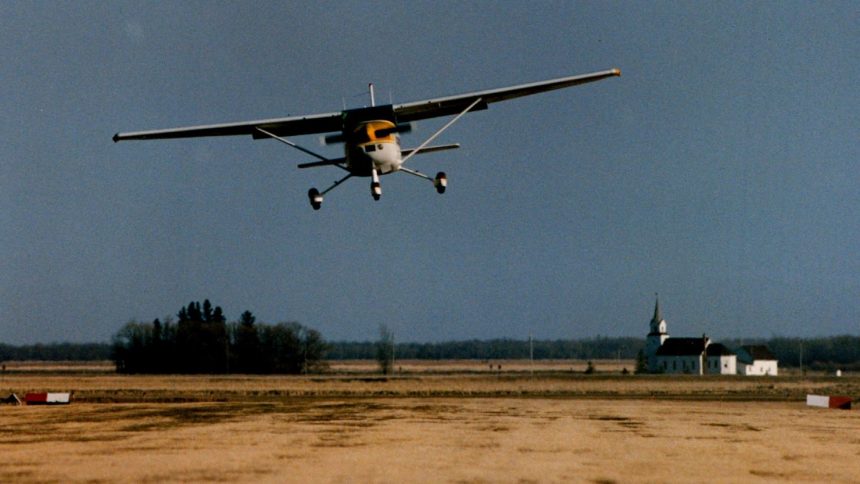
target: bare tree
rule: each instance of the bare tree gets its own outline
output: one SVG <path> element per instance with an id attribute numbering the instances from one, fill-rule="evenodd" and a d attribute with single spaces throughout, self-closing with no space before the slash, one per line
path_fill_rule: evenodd
<path id="1" fill-rule="evenodd" d="M 377 350 L 376 355 L 380 370 L 385 376 L 392 372 L 394 361 L 394 335 L 386 325 L 382 324 L 379 328 L 380 339 L 377 344 Z"/>

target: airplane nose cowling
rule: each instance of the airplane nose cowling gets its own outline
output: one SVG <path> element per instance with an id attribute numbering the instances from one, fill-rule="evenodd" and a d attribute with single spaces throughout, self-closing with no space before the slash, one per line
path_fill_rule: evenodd
<path id="1" fill-rule="evenodd" d="M 377 144 L 374 151 L 368 153 L 375 167 L 380 174 L 388 174 L 399 170 L 401 163 L 401 153 L 397 143 L 389 143 Z"/>

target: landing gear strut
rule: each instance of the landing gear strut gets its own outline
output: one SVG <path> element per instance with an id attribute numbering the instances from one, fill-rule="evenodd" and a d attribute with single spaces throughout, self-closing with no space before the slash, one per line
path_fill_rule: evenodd
<path id="1" fill-rule="evenodd" d="M 309 201 L 311 205 L 314 210 L 319 210 L 323 201 L 323 196 L 327 193 L 335 188 L 345 181 L 353 176 L 351 173 L 341 179 L 334 182 L 334 184 L 325 190 L 321 192 L 315 188 L 311 188 L 308 192 Z"/>
<path id="2" fill-rule="evenodd" d="M 374 167 L 372 170 L 372 174 L 371 193 L 374 200 L 377 201 L 380 199 L 382 192 L 378 174 L 377 170 Z"/>

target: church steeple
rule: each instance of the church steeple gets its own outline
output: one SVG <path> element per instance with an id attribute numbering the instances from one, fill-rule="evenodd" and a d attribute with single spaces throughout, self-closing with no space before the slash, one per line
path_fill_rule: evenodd
<path id="1" fill-rule="evenodd" d="M 666 323 L 662 316 L 660 308 L 659 299 L 659 294 L 654 293 L 656 298 L 654 312 L 652 319 L 650 322 L 650 335 L 662 335 L 666 333 Z"/>
<path id="2" fill-rule="evenodd" d="M 650 322 L 650 331 L 646 338 L 645 354 L 649 371 L 654 372 L 658 371 L 657 364 L 657 352 L 669 336 L 666 322 L 662 316 L 659 301 L 659 295 L 655 293 L 655 304 L 653 316 Z"/>
<path id="3" fill-rule="evenodd" d="M 651 326 L 659 325 L 659 324 L 663 319 L 661 315 L 660 307 L 659 302 L 659 294 L 655 292 L 655 297 L 656 299 L 654 313 L 653 317 L 651 321 Z"/>

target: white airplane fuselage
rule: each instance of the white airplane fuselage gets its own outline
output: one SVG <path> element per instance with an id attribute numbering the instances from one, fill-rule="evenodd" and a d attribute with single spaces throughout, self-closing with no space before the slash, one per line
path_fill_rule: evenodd
<path id="1" fill-rule="evenodd" d="M 402 164 L 402 155 L 398 136 L 390 131 L 378 135 L 377 130 L 390 130 L 395 128 L 395 123 L 385 120 L 373 120 L 358 124 L 345 143 L 345 155 L 347 168 L 355 176 L 372 176 L 372 169 L 376 169 L 379 176 L 399 171 Z"/>

